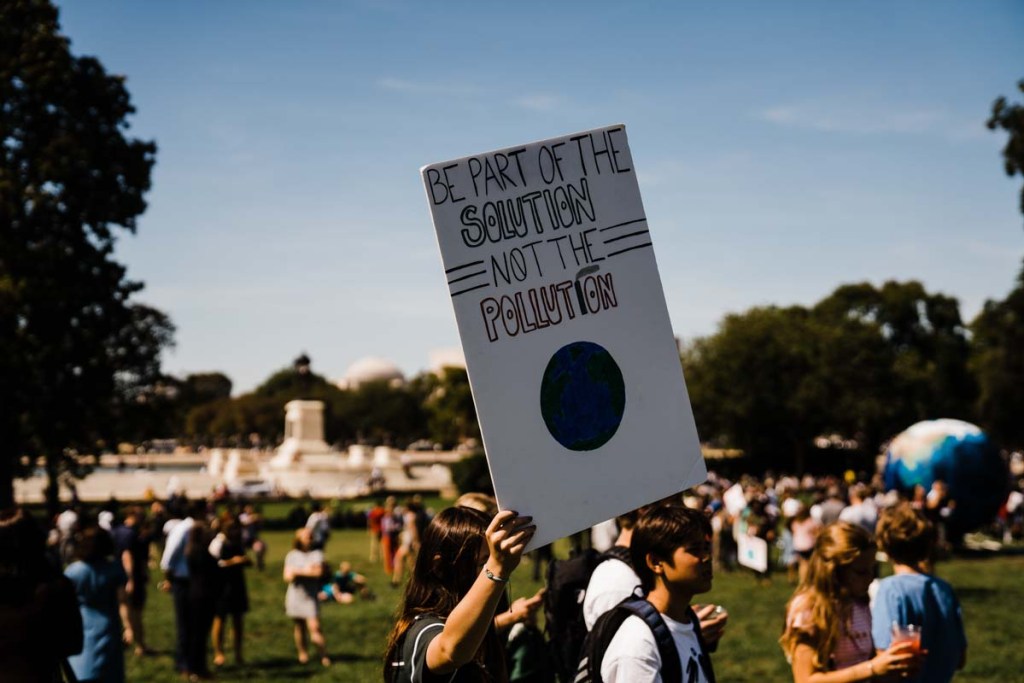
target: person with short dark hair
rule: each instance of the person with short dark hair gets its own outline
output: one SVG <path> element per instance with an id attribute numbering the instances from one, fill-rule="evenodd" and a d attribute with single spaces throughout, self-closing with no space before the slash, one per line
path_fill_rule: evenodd
<path id="1" fill-rule="evenodd" d="M 928 653 L 921 670 L 917 676 L 906 680 L 933 683 L 949 682 L 956 672 L 965 665 L 967 644 L 960 605 L 951 586 L 932 574 L 932 558 L 937 540 L 936 528 L 924 515 L 906 502 L 883 511 L 879 521 L 877 538 L 880 549 L 888 555 L 893 565 L 893 575 L 881 580 L 872 607 L 872 630 L 876 648 L 887 648 L 893 639 L 891 628 L 894 624 L 913 625 L 921 626 L 920 647 Z"/>
<path id="2" fill-rule="evenodd" d="M 139 656 L 153 653 L 146 644 L 143 616 L 143 611 L 147 597 L 149 547 L 151 542 L 151 535 L 149 529 L 145 528 L 144 514 L 141 508 L 134 506 L 127 508 L 122 524 L 113 527 L 111 533 L 116 551 L 128 578 L 125 588 L 125 599 L 120 608 L 124 634 L 125 645 L 134 646 L 134 655 Z"/>
<path id="3" fill-rule="evenodd" d="M 189 675 L 187 654 L 192 620 L 189 596 L 190 569 L 186 553 L 186 548 L 191 530 L 196 521 L 205 519 L 205 505 L 199 501 L 191 505 L 188 516 L 175 523 L 168 533 L 160 564 L 166 578 L 160 583 L 161 590 L 171 593 L 174 608 L 176 637 L 174 658 L 176 670 L 185 675 Z"/>
<path id="4" fill-rule="evenodd" d="M 641 515 L 633 532 L 629 547 L 632 563 L 648 602 L 656 608 L 672 637 L 684 680 L 699 683 L 714 683 L 714 675 L 707 646 L 701 634 L 699 620 L 690 603 L 694 596 L 710 591 L 713 575 L 711 556 L 711 527 L 709 519 L 703 512 L 674 503 L 656 506 Z M 660 681 L 663 665 L 656 639 L 650 627 L 639 616 L 631 615 L 623 622 L 603 654 L 600 669 L 601 678 L 608 683 L 638 683 Z"/>
<path id="5" fill-rule="evenodd" d="M 114 557 L 115 549 L 110 534 L 105 530 L 96 526 L 88 526 L 80 532 L 76 543 L 78 559 L 65 569 L 65 574 L 75 586 L 83 623 L 84 642 L 81 653 L 69 658 L 69 664 L 80 682 L 122 683 L 125 679 L 124 660 L 121 637 L 122 633 L 119 606 L 124 597 L 124 586 L 128 579 L 120 562 Z"/>
<path id="6" fill-rule="evenodd" d="M 244 663 L 243 650 L 244 616 L 249 610 L 249 601 L 244 569 L 252 564 L 247 555 L 242 536 L 242 528 L 236 517 L 228 515 L 222 521 L 219 532 L 209 546 L 209 553 L 217 562 L 222 574 L 221 591 L 215 603 L 215 612 L 212 631 L 214 651 L 214 664 L 219 667 L 225 663 L 224 646 L 224 633 L 229 616 L 231 617 L 235 662 L 240 665 Z"/>

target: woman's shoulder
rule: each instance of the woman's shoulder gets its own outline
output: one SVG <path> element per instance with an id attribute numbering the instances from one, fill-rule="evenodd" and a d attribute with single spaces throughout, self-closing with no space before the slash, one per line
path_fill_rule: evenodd
<path id="1" fill-rule="evenodd" d="M 812 613 L 814 600 L 812 595 L 808 592 L 802 592 L 794 595 L 789 604 L 787 609 L 786 620 L 786 625 L 788 629 L 807 631 L 813 630 L 813 618 Z"/>

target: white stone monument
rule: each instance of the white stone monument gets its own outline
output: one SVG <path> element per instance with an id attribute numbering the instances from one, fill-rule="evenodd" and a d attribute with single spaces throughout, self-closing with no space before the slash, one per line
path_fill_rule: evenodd
<path id="1" fill-rule="evenodd" d="M 292 400 L 285 405 L 286 414 L 285 435 L 284 441 L 278 448 L 270 463 L 274 469 L 286 469 L 297 463 L 303 455 L 314 454 L 326 454 L 330 450 L 328 445 L 324 440 L 323 417 L 324 403 L 319 401 Z"/>

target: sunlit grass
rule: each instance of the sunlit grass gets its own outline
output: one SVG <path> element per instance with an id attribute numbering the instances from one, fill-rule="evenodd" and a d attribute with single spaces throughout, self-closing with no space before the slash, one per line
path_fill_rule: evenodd
<path id="1" fill-rule="evenodd" d="M 347 558 L 366 576 L 378 599 L 372 602 L 358 601 L 350 605 L 327 604 L 321 612 L 333 666 L 325 670 L 318 664 L 297 664 L 289 622 L 283 610 L 285 586 L 281 578 L 283 558 L 290 546 L 289 532 L 265 533 L 270 548 L 266 571 L 248 570 L 251 610 L 246 619 L 245 667 L 235 666 L 228 647 L 228 665 L 216 672 L 220 681 L 270 680 L 287 681 L 381 681 L 381 654 L 400 592 L 390 587 L 379 563 L 369 563 L 366 531 L 334 531 L 326 551 L 332 565 Z M 996 682 L 1024 682 L 1024 649 L 1019 646 L 1024 633 L 1024 555 L 952 560 L 939 565 L 939 574 L 953 584 L 963 604 L 969 642 L 968 665 L 957 681 Z M 717 575 L 712 592 L 700 600 L 724 604 L 730 612 L 730 629 L 713 659 L 719 681 L 781 682 L 790 680 L 788 668 L 776 642 L 782 626 L 784 606 L 791 590 L 783 574 L 775 574 L 773 584 L 762 587 L 745 571 Z M 141 660 L 127 654 L 128 681 L 178 681 L 172 664 L 173 620 L 170 597 L 155 590 L 155 574 L 145 617 L 152 645 L 161 654 Z M 530 580 L 531 568 L 526 561 L 511 581 L 513 596 L 532 594 L 540 585 Z"/>

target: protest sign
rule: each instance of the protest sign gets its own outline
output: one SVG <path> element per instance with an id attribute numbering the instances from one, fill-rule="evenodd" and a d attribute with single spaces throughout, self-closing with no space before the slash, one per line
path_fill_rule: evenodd
<path id="1" fill-rule="evenodd" d="M 738 547 L 737 552 L 739 564 L 759 572 L 763 572 L 767 571 L 768 565 L 768 545 L 765 540 L 754 536 L 743 534 L 737 540 Z"/>
<path id="2" fill-rule="evenodd" d="M 723 501 L 727 511 L 730 515 L 737 516 L 746 508 L 747 502 L 743 487 L 737 483 L 732 486 L 723 493 Z"/>
<path id="3" fill-rule="evenodd" d="M 653 251 L 653 239 L 647 223 L 624 126 L 619 125 L 429 165 L 421 171 L 433 219 L 496 495 L 502 508 L 533 516 L 539 528 L 530 547 L 536 547 L 704 481 L 706 473 Z"/>

